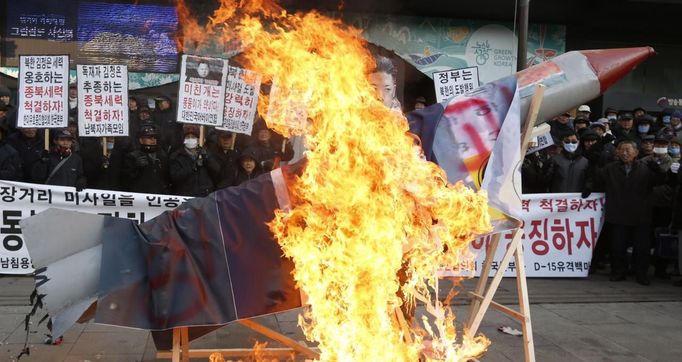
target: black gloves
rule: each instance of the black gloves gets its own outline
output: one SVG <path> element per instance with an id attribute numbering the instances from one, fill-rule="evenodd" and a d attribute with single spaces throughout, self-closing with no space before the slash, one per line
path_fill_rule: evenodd
<path id="1" fill-rule="evenodd" d="M 205 149 L 203 147 L 201 150 L 200 148 L 196 161 L 196 168 L 203 167 L 206 159 L 208 156 L 208 155 Z"/>
<path id="2" fill-rule="evenodd" d="M 591 194 L 591 190 L 587 189 L 584 189 L 581 193 L 581 198 L 586 199 L 584 198 L 588 198 Z"/>

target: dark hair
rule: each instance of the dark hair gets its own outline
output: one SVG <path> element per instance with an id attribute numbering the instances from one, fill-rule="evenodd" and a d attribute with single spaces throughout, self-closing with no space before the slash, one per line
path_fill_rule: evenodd
<path id="1" fill-rule="evenodd" d="M 395 76 L 397 71 L 395 66 L 393 62 L 390 58 L 383 56 L 379 55 L 375 57 L 375 61 L 376 65 L 372 73 L 382 72 Z"/>
<path id="2" fill-rule="evenodd" d="M 632 140 L 628 139 L 623 139 L 617 143 L 617 147 L 619 147 L 623 144 L 630 144 L 633 148 L 638 149 L 638 146 L 636 142 Z"/>
<path id="3" fill-rule="evenodd" d="M 560 138 L 561 142 L 562 141 L 566 138 L 573 136 L 577 136 L 576 132 L 575 132 L 572 130 L 566 130 L 566 131 L 561 133 Z"/>

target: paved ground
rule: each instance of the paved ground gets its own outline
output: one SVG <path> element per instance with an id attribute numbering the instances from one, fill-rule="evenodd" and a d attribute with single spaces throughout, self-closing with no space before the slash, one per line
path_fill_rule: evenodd
<path id="1" fill-rule="evenodd" d="M 671 286 L 670 281 L 654 280 L 652 286 L 644 287 L 631 281 L 611 283 L 601 274 L 585 279 L 529 279 L 529 286 L 537 361 L 679 361 L 682 357 L 682 288 Z M 64 343 L 54 346 L 41 344 L 47 331 L 43 325 L 33 325 L 29 334 L 30 356 L 22 357 L 21 361 L 154 361 L 156 351 L 149 332 L 99 325 L 90 323 L 73 327 L 64 337 Z M 13 361 L 21 350 L 26 337 L 22 321 L 29 309 L 27 296 L 31 288 L 31 279 L 0 277 L 0 361 Z M 484 320 L 481 330 L 492 342 L 492 346 L 480 361 L 523 361 L 522 337 L 508 335 L 497 331 L 500 326 L 520 328 L 515 321 L 491 309 Z M 244 348 L 266 339 L 237 325 L 230 325 L 193 342 L 191 348 Z M 261 323 L 297 340 L 304 339 L 296 325 L 297 311 L 259 318 Z M 514 280 L 504 280 L 496 300 L 510 304 L 516 299 Z M 455 309 L 462 320 L 466 315 L 465 300 L 459 299 Z M 277 347 L 277 343 L 270 343 L 268 347 Z"/>

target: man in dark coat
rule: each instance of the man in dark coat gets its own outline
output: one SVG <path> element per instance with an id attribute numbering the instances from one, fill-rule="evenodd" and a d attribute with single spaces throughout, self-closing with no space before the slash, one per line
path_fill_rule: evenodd
<path id="1" fill-rule="evenodd" d="M 288 161 L 292 159 L 294 155 L 293 146 L 280 135 L 275 133 L 268 128 L 265 122 L 261 119 L 254 124 L 254 140 L 252 144 L 248 146 L 255 154 L 260 167 L 264 172 L 268 172 L 277 167 L 277 163 L 283 161 Z"/>
<path id="2" fill-rule="evenodd" d="M 19 154 L 21 161 L 23 173 L 20 181 L 25 182 L 33 182 L 31 173 L 34 164 L 40 160 L 44 147 L 43 134 L 44 130 L 39 130 L 35 128 L 21 128 L 15 133 L 10 135 L 7 139 L 7 143 L 11 145 Z"/>
<path id="3" fill-rule="evenodd" d="M 246 181 L 251 180 L 257 177 L 263 173 L 262 169 L 258 163 L 256 157 L 256 153 L 254 148 L 247 148 L 240 154 L 239 159 L 239 166 L 237 175 L 234 181 L 234 186 L 237 186 L 241 184 Z"/>
<path id="4" fill-rule="evenodd" d="M 550 181 L 550 193 L 582 192 L 584 188 L 589 161 L 578 153 L 579 141 L 575 133 L 571 131 L 568 133 L 564 134 L 561 140 L 562 149 L 560 153 L 552 157 L 549 164 L 548 177 Z"/>
<path id="5" fill-rule="evenodd" d="M 605 221 L 611 224 L 611 258 L 612 264 L 611 281 L 620 281 L 626 278 L 628 267 L 626 250 L 630 241 L 633 245 L 634 269 L 637 283 L 644 285 L 650 285 L 648 277 L 650 247 L 651 239 L 652 197 L 654 186 L 664 183 L 665 173 L 660 164 L 655 160 L 643 161 L 637 160 L 638 150 L 637 144 L 630 140 L 624 140 L 617 145 L 617 153 L 618 161 L 613 162 L 597 172 L 592 189 L 605 192 L 606 197 L 605 214 Z"/>
<path id="6" fill-rule="evenodd" d="M 37 162 L 33 165 L 32 176 L 34 182 L 43 184 L 74 187 L 80 191 L 86 187 L 86 178 L 84 174 L 82 159 L 77 153 L 72 151 L 72 146 L 74 142 L 74 137 L 67 129 L 61 129 L 56 131 L 53 139 L 54 145 L 51 151 L 44 151 L 39 162 Z"/>
<path id="7" fill-rule="evenodd" d="M 232 146 L 232 140 L 233 134 L 227 131 L 216 130 L 217 136 L 217 141 L 215 146 L 211 151 L 211 155 L 217 162 L 219 166 L 218 172 L 212 175 L 216 190 L 231 186 L 233 185 L 237 173 L 238 165 L 238 151 L 234 150 Z"/>
<path id="8" fill-rule="evenodd" d="M 176 122 L 176 111 L 175 111 L 170 97 L 166 95 L 163 95 L 155 97 L 156 107 L 152 115 L 153 122 L 157 126 L 159 131 L 158 140 L 159 146 L 163 148 L 164 152 L 169 154 L 178 149 L 182 148 L 182 124 Z"/>
<path id="9" fill-rule="evenodd" d="M 5 138 L 8 132 L 8 127 L 5 125 L 0 125 L 0 180 L 19 181 L 23 175 L 21 164 L 21 160 L 19 154 L 11 145 L 7 143 Z"/>
<path id="10" fill-rule="evenodd" d="M 211 158 L 205 149 L 199 146 L 199 127 L 195 125 L 186 124 L 183 126 L 184 142 L 184 147 L 174 152 L 169 159 L 169 170 L 173 193 L 177 195 L 200 197 L 204 197 L 214 190 L 214 186 L 211 174 L 218 174 L 220 167 L 215 159 Z"/>
<path id="11" fill-rule="evenodd" d="M 166 154 L 157 144 L 157 137 L 158 133 L 157 128 L 154 124 L 149 123 L 142 126 L 138 132 L 138 148 L 126 154 L 123 161 L 122 172 L 123 190 L 144 193 L 169 194 L 168 158 Z"/>

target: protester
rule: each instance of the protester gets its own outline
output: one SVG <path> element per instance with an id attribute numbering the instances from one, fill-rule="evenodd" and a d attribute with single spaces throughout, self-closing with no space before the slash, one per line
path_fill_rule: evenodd
<path id="1" fill-rule="evenodd" d="M 109 190 L 121 190 L 121 173 L 124 155 L 124 151 L 115 137 L 106 137 L 106 153 L 102 155 L 102 159 L 99 163 L 99 167 L 93 179 L 89 179 L 89 187 L 98 189 Z"/>
<path id="2" fill-rule="evenodd" d="M 0 123 L 0 180 L 19 181 L 23 175 L 20 154 L 11 145 L 6 142 L 6 136 L 9 131 L 9 127 Z"/>
<path id="3" fill-rule="evenodd" d="M 157 138 L 158 132 L 157 128 L 154 124 L 148 123 L 140 127 L 138 134 L 138 148 L 126 154 L 123 161 L 122 174 L 123 190 L 144 193 L 169 194 L 168 157 L 161 147 L 159 147 Z"/>
<path id="4" fill-rule="evenodd" d="M 641 107 L 638 107 L 633 109 L 633 116 L 636 118 L 643 117 L 648 114 L 647 113 L 645 109 Z"/>
<path id="5" fill-rule="evenodd" d="M 612 107 L 607 107 L 604 113 L 604 118 L 605 118 L 610 122 L 616 122 L 618 117 L 618 110 Z"/>
<path id="6" fill-rule="evenodd" d="M 609 164 L 597 173 L 592 185 L 587 187 L 582 196 L 587 197 L 591 190 L 605 192 L 606 199 L 605 210 L 605 220 L 611 224 L 611 281 L 621 281 L 626 279 L 628 264 L 626 251 L 630 241 L 633 245 L 633 269 L 636 275 L 636 281 L 642 285 L 650 285 L 647 274 L 649 267 L 649 256 L 651 240 L 651 227 L 652 209 L 651 198 L 654 186 L 663 183 L 665 179 L 665 173 L 662 168 L 659 160 L 637 161 L 638 150 L 636 142 L 629 140 L 622 140 L 617 147 L 617 153 L 618 161 Z"/>
<path id="7" fill-rule="evenodd" d="M 560 115 L 555 117 L 551 120 L 547 122 L 550 126 L 550 131 L 552 138 L 560 140 L 563 136 L 563 135 L 574 131 L 572 125 L 570 121 L 570 113 L 565 112 Z"/>
<path id="8" fill-rule="evenodd" d="M 232 148 L 232 139 L 235 135 L 227 131 L 218 130 L 216 133 L 217 139 L 217 143 L 212 149 L 211 157 L 215 159 L 219 166 L 218 172 L 212 175 L 216 190 L 231 186 L 234 184 L 238 169 L 238 152 Z"/>
<path id="9" fill-rule="evenodd" d="M 682 130 L 682 111 L 676 110 L 671 114 L 670 122 L 670 126 L 676 134 L 681 132 L 679 131 Z"/>
<path id="10" fill-rule="evenodd" d="M 550 159 L 545 149 L 526 156 L 523 161 L 521 170 L 522 180 L 522 190 L 523 194 L 544 193 L 548 192 L 548 183 L 546 179 L 546 175 L 548 171 L 547 168 L 550 162 Z"/>
<path id="11" fill-rule="evenodd" d="M 73 82 L 69 84 L 68 91 L 68 113 L 69 117 L 73 117 L 77 120 L 78 114 L 78 92 L 77 83 Z"/>
<path id="12" fill-rule="evenodd" d="M 5 123 L 10 131 L 14 130 L 16 126 L 16 115 L 17 110 L 11 99 L 11 93 L 8 87 L 4 85 L 0 85 L 0 107 L 4 106 L 4 114 L 5 121 L 1 121 L 3 117 L 0 117 L 0 123 Z"/>
<path id="13" fill-rule="evenodd" d="M 651 134 L 652 128 L 652 121 L 649 117 L 639 116 L 640 117 L 635 117 L 635 123 L 637 126 L 637 135 L 640 139 L 641 140 L 646 136 L 650 134 Z"/>
<path id="14" fill-rule="evenodd" d="M 626 112 L 619 115 L 618 122 L 618 126 L 613 129 L 612 131 L 617 143 L 623 140 L 630 140 L 635 142 L 639 146 L 641 139 L 637 135 L 637 131 L 633 128 L 634 122 L 634 118 L 632 114 L 628 112 Z"/>
<path id="15" fill-rule="evenodd" d="M 426 107 L 426 101 L 424 97 L 422 96 L 420 96 L 415 99 L 414 111 L 415 110 L 422 109 Z"/>
<path id="16" fill-rule="evenodd" d="M 34 164 L 32 170 L 32 176 L 33 182 L 51 185 L 66 186 L 74 187 L 80 191 L 86 187 L 86 179 L 83 169 L 83 163 L 81 158 L 77 153 L 72 151 L 72 147 L 75 137 L 67 129 L 59 129 L 54 132 L 53 142 L 54 144 L 51 151 L 44 150 L 39 161 Z"/>
<path id="17" fill-rule="evenodd" d="M 579 106 L 576 112 L 576 118 L 581 117 L 586 118 L 588 121 L 589 122 L 591 114 L 591 110 L 589 106 L 587 105 L 583 105 Z"/>
<path id="18" fill-rule="evenodd" d="M 185 124 L 183 127 L 184 147 L 174 152 L 169 159 L 169 170 L 173 193 L 177 195 L 200 197 L 206 196 L 215 189 L 211 176 L 220 173 L 220 166 L 216 160 L 210 157 L 205 148 L 199 146 L 199 127 L 195 125 Z"/>
<path id="19" fill-rule="evenodd" d="M 654 141 L 656 137 L 653 135 L 646 135 L 642 137 L 642 138 L 640 146 L 640 152 L 638 156 L 638 158 L 643 158 L 648 156 L 653 155 L 654 149 Z"/>
<path id="20" fill-rule="evenodd" d="M 580 155 L 578 151 L 579 143 L 577 136 L 573 131 L 564 135 L 561 140 L 562 150 L 559 154 L 552 157 L 549 164 L 547 177 L 550 182 L 550 192 L 555 193 L 582 192 L 584 188 L 588 166 L 588 160 Z"/>
<path id="21" fill-rule="evenodd" d="M 34 164 L 40 160 L 44 147 L 44 139 L 43 141 L 44 130 L 39 130 L 35 128 L 20 128 L 17 132 L 12 134 L 7 137 L 7 143 L 9 144 L 18 152 L 21 159 L 23 174 L 20 181 L 27 182 L 32 182 L 32 171 Z"/>
<path id="22" fill-rule="evenodd" d="M 238 172 L 235 178 L 233 185 L 235 186 L 239 185 L 244 182 L 255 178 L 264 172 L 258 163 L 256 153 L 253 148 L 248 148 L 243 151 L 239 157 L 239 165 Z"/>
<path id="23" fill-rule="evenodd" d="M 584 116 L 580 115 L 582 116 L 577 116 L 573 121 L 574 130 L 577 135 L 579 135 L 583 130 L 587 129 L 590 124 L 590 123 L 589 119 Z"/>
<path id="24" fill-rule="evenodd" d="M 254 135 L 255 141 L 249 146 L 255 154 L 256 159 L 260 167 L 264 172 L 268 172 L 274 168 L 279 161 L 288 161 L 292 159 L 294 155 L 293 146 L 288 142 L 286 142 L 284 138 L 270 130 L 262 119 L 254 123 Z M 281 149 L 284 144 L 284 150 Z"/>
<path id="25" fill-rule="evenodd" d="M 176 122 L 176 114 L 170 96 L 166 95 L 162 95 L 155 97 L 156 107 L 152 115 L 153 121 L 159 130 L 159 146 L 168 154 L 182 147 L 182 125 Z"/>

